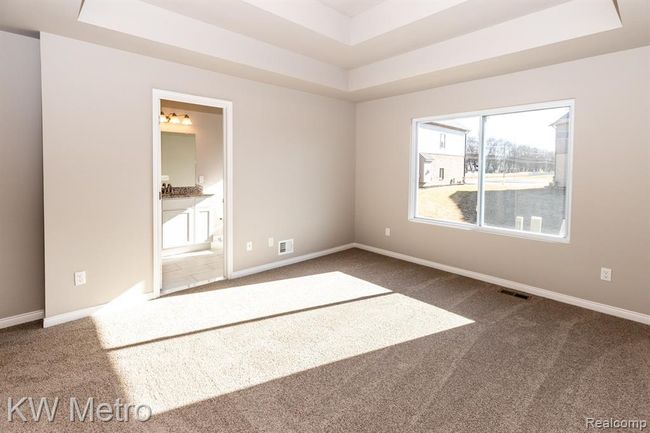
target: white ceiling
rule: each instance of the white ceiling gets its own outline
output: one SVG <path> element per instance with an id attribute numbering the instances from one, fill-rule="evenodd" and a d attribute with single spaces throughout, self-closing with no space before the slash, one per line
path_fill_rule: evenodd
<path id="1" fill-rule="evenodd" d="M 456 36 L 464 34 L 569 1 L 567 0 L 432 0 L 387 0 L 380 2 L 383 8 L 389 7 L 387 12 L 370 10 L 365 12 L 362 18 L 368 13 L 377 14 L 385 13 L 391 16 L 390 7 L 397 7 L 403 11 L 403 5 L 413 2 L 419 3 L 424 1 L 438 6 L 453 3 L 454 7 L 435 13 L 428 14 L 420 10 L 411 11 L 404 19 L 421 18 L 393 29 L 396 23 L 389 18 L 377 19 L 389 30 L 375 29 L 381 34 L 353 45 L 350 39 L 354 21 L 327 8 L 315 0 L 273 1 L 267 0 L 142 0 L 147 3 L 203 22 L 219 28 L 238 33 L 339 67 L 348 69 L 380 60 Z M 297 5 L 289 9 L 279 10 L 271 6 Z M 322 18 L 328 15 L 332 19 L 327 27 L 323 24 L 328 22 Z M 305 7 L 311 1 L 312 8 Z"/>
<path id="2" fill-rule="evenodd" d="M 383 2 L 385 0 L 318 0 L 323 4 L 335 10 L 340 13 L 349 17 L 353 17 Z"/>
<path id="3" fill-rule="evenodd" d="M 613 0 L 241 0 L 85 0 L 82 5 L 80 0 L 1 0 L 0 5 L 0 27 L 53 33 L 253 79 L 343 98 L 361 100 L 560 62 L 650 44 L 650 0 L 618 0 L 618 8 Z"/>

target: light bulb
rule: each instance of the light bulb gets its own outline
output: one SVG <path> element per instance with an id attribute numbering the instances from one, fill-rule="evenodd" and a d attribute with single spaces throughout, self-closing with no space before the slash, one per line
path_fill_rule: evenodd
<path id="1" fill-rule="evenodd" d="M 192 125 L 192 122 L 189 116 L 189 115 L 186 114 L 182 120 L 181 124 L 189 126 Z"/>
<path id="2" fill-rule="evenodd" d="M 173 124 L 180 124 L 181 122 L 181 121 L 178 116 L 174 113 L 172 113 L 169 119 L 169 122 Z"/>
<path id="3" fill-rule="evenodd" d="M 169 122 L 169 119 L 161 110 L 159 120 L 160 118 L 160 123 L 165 123 Z"/>

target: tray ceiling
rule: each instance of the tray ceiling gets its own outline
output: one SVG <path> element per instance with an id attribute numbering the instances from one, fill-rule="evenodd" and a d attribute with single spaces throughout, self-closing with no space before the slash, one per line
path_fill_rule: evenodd
<path id="1" fill-rule="evenodd" d="M 534 67 L 642 45 L 650 44 L 650 2 L 644 0 L 584 0 L 174 0 L 84 0 L 51 0 L 35 10 L 26 0 L 5 0 L 0 7 L 0 26 L 50 32 L 223 72 L 320 93 L 356 100 L 385 96 L 390 94 Z"/>

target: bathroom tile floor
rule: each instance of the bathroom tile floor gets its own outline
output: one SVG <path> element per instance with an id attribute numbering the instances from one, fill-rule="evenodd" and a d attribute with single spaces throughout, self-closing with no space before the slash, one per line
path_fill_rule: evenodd
<path id="1" fill-rule="evenodd" d="M 162 258 L 162 291 L 168 293 L 210 283 L 223 278 L 223 250 L 219 249 L 213 249 L 180 254 Z"/>

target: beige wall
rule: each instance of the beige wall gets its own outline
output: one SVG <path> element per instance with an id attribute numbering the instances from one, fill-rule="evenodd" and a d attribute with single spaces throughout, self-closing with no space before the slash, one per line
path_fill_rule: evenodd
<path id="1" fill-rule="evenodd" d="M 650 314 L 650 247 L 650 87 L 650 47 L 359 104 L 356 108 L 356 152 L 364 157 L 355 162 L 354 135 L 355 109 L 350 103 L 240 79 L 46 34 L 41 41 L 43 72 L 43 153 L 45 224 L 46 316 L 50 316 L 108 302 L 129 290 L 150 291 L 152 270 L 151 88 L 159 88 L 232 100 L 234 104 L 235 206 L 235 270 L 278 260 L 275 249 L 266 247 L 266 237 L 295 238 L 297 255 L 353 241 L 359 242 L 636 311 Z M 576 98 L 572 240 L 568 246 L 407 222 L 410 118 L 568 98 Z M 2 206 L 2 245 L 0 267 L 9 284 L 3 284 L 1 296 L 13 302 L 0 304 L 0 317 L 42 308 L 41 192 L 38 111 L 38 41 L 1 33 L 3 64 L 17 67 L 1 69 L 2 122 L 24 109 L 4 130 L 2 162 L 12 161 L 2 168 L 3 185 L 20 185 L 27 194 L 10 194 L 10 188 L 2 188 L 3 198 L 18 207 Z M 74 288 L 71 277 L 76 270 L 88 271 L 88 284 Z M 605 283 L 599 280 L 599 266 L 613 267 L 613 282 Z M 627 177 L 613 179 L 605 174 L 612 167 L 626 166 Z M 244 252 L 248 239 L 256 243 L 253 253 Z M 383 237 L 384 227 L 392 227 L 392 237 Z"/>
<path id="2" fill-rule="evenodd" d="M 152 276 L 152 87 L 230 100 L 234 108 L 234 261 L 237 270 L 278 260 L 277 250 L 266 246 L 266 237 L 273 236 L 276 240 L 294 237 L 297 256 L 353 241 L 354 181 L 354 106 L 350 103 L 236 78 L 44 33 L 41 38 L 43 85 L 43 160 L 44 168 L 46 317 L 109 302 L 130 289 L 150 291 Z M 88 284 L 73 287 L 73 271 L 87 270 Z M 245 243 L 254 241 L 254 252 L 245 252 Z"/>
<path id="3" fill-rule="evenodd" d="M 356 161 L 356 200 L 355 229 L 357 242 L 523 283 L 554 291 L 643 313 L 650 314 L 650 82 L 650 46 L 583 60 L 358 104 L 356 110 L 356 149 L 359 156 Z M 408 222 L 408 199 L 410 120 L 419 117 L 439 115 L 570 98 L 575 98 L 575 123 L 571 244 L 550 243 Z M 601 265 L 613 268 L 613 281 L 607 284 L 599 279 Z M 391 237 L 384 237 L 384 227 L 391 227 Z M 612 172 L 626 172 L 625 176 L 611 176 Z"/>
<path id="4" fill-rule="evenodd" d="M 39 40 L 32 38 L 0 31 L 0 128 L 1 133 L 0 155 L 0 319 L 6 317 L 42 309 L 44 305 L 42 167 L 40 61 Z"/>

